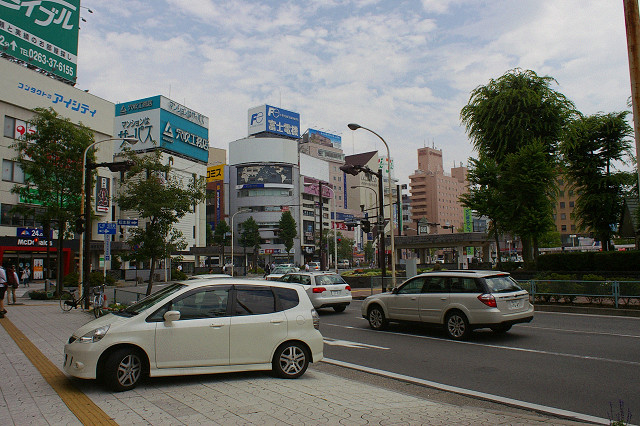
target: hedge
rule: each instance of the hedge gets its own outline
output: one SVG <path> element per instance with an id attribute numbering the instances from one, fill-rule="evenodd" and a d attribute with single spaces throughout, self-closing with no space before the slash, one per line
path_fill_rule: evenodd
<path id="1" fill-rule="evenodd" d="M 574 271 L 578 272 L 593 271 L 640 271 L 640 251 L 613 251 L 609 252 L 570 252 L 546 254 L 539 256 L 536 260 L 536 270 L 541 271 Z"/>

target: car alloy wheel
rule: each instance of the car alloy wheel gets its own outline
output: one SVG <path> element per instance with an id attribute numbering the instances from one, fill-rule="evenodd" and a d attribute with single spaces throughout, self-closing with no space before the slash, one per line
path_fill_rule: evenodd
<path id="1" fill-rule="evenodd" d="M 105 366 L 105 382 L 109 388 L 115 391 L 124 391 L 132 389 L 138 384 L 142 376 L 143 364 L 141 359 L 138 353 L 131 349 L 124 348 L 117 351 L 110 355 Z"/>
<path id="2" fill-rule="evenodd" d="M 470 330 L 467 318 L 461 312 L 455 311 L 448 314 L 446 318 L 445 325 L 445 329 L 450 338 L 457 340 L 462 340 L 468 337 Z"/>
<path id="3" fill-rule="evenodd" d="M 306 350 L 299 344 L 294 342 L 290 342 L 283 345 L 277 350 L 272 364 L 273 370 L 278 377 L 285 378 L 296 378 L 302 375 L 306 370 L 309 364 L 309 357 Z"/>
<path id="4" fill-rule="evenodd" d="M 375 330 L 382 330 L 386 328 L 388 324 L 388 322 L 382 310 L 379 306 L 375 306 L 370 308 L 368 314 L 368 320 L 371 327 Z"/>

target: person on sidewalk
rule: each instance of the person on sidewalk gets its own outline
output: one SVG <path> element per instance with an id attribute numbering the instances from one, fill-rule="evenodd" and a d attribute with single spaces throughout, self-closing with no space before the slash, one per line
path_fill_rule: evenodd
<path id="1" fill-rule="evenodd" d="M 4 297 L 6 292 L 7 286 L 7 277 L 5 269 L 0 265 L 0 318 L 4 318 L 4 314 L 7 312 L 4 306 Z"/>
<path id="2" fill-rule="evenodd" d="M 22 281 L 24 286 L 29 287 L 30 271 L 28 266 L 23 269 L 21 276 Z"/>
<path id="3" fill-rule="evenodd" d="M 15 291 L 19 285 L 19 281 L 18 276 L 13 265 L 10 265 L 6 271 L 7 280 L 7 287 L 9 294 L 7 298 L 8 300 L 8 304 L 16 304 L 16 296 Z"/>

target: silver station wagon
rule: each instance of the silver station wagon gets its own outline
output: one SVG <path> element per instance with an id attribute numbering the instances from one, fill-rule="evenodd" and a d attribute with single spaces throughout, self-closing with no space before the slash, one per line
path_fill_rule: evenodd
<path id="1" fill-rule="evenodd" d="M 421 274 L 408 280 L 390 292 L 370 296 L 362 303 L 362 314 L 369 322 L 371 328 L 378 330 L 386 328 L 390 321 L 401 322 L 418 322 L 442 325 L 449 338 L 459 340 L 466 339 L 473 329 L 488 328 L 499 334 L 509 331 L 513 324 L 529 322 L 533 319 L 534 309 L 529 300 L 528 292 L 522 289 L 507 272 L 462 270 L 460 271 L 440 271 Z"/>

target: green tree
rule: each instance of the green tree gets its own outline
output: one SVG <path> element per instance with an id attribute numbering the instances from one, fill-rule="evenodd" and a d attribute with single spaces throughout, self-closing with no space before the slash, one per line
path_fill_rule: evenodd
<path id="1" fill-rule="evenodd" d="M 290 262 L 290 251 L 293 247 L 294 243 L 294 240 L 297 236 L 297 224 L 290 211 L 282 212 L 281 218 L 279 222 L 278 228 L 279 232 L 279 237 L 283 242 L 288 255 L 288 259 Z"/>
<path id="2" fill-rule="evenodd" d="M 150 274 L 146 294 L 151 294 L 153 283 L 153 277 L 157 260 L 167 258 L 174 252 L 186 248 L 186 242 L 182 233 L 173 227 L 180 219 L 193 210 L 194 206 L 203 201 L 206 195 L 204 178 L 195 176 L 185 184 L 182 179 L 173 173 L 170 165 L 162 163 L 160 150 L 144 156 L 138 156 L 129 151 L 128 157 L 134 164 L 126 174 L 115 200 L 123 211 L 136 211 L 144 223 L 144 227 L 132 228 L 127 242 L 132 249 L 127 258 L 138 262 L 150 261 Z"/>
<path id="3" fill-rule="evenodd" d="M 562 152 L 566 167 L 565 173 L 570 179 L 578 195 L 574 212 L 577 216 L 581 230 L 591 229 L 600 241 L 604 250 L 612 250 L 610 241 L 613 234 L 612 225 L 618 223 L 622 209 L 624 187 L 628 182 L 628 175 L 615 169 L 614 162 L 628 160 L 630 156 L 632 130 L 626 120 L 629 111 L 614 113 L 578 117 L 571 122 L 562 145 Z"/>
<path id="4" fill-rule="evenodd" d="M 367 241 L 363 248 L 364 254 L 364 258 L 365 262 L 372 262 L 374 259 L 374 255 L 375 253 L 372 241 Z"/>
<path id="5" fill-rule="evenodd" d="M 213 243 L 219 246 L 220 255 L 220 259 L 219 263 L 221 267 L 224 265 L 225 253 L 225 246 L 230 244 L 230 236 L 231 228 L 227 224 L 225 220 L 223 220 L 217 223 L 213 235 Z"/>
<path id="6" fill-rule="evenodd" d="M 82 179 L 82 161 L 85 148 L 94 142 L 92 130 L 81 124 L 77 125 L 57 114 L 52 108 L 44 109 L 38 108 L 29 124 L 35 132 L 26 134 L 24 140 L 18 140 L 10 147 L 17 151 L 18 155 L 16 159 L 24 173 L 25 179 L 24 184 L 15 185 L 11 191 L 17 195 L 28 204 L 42 206 L 33 209 L 33 213 L 38 221 L 56 226 L 58 231 L 58 253 L 62 253 L 64 239 L 71 236 L 66 227 L 80 217 L 80 198 Z M 61 292 L 63 280 L 62 256 L 58 256 L 57 279 L 57 292 Z M 90 153 L 87 160 L 94 159 Z"/>
<path id="7" fill-rule="evenodd" d="M 261 239 L 258 224 L 251 215 L 249 218 L 240 224 L 241 230 L 239 241 L 240 245 L 245 248 L 253 248 L 254 265 L 257 265 L 258 251 L 260 248 Z"/>
<path id="8" fill-rule="evenodd" d="M 551 84 L 556 82 L 552 77 L 540 77 L 534 71 L 516 69 L 509 71 L 497 79 L 493 79 L 485 86 L 481 86 L 472 91 L 469 102 L 461 111 L 461 119 L 481 161 L 495 160 L 498 179 L 492 188 L 497 191 L 499 200 L 511 200 L 513 194 L 505 191 L 501 180 L 507 179 L 512 182 L 519 182 L 541 187 L 530 191 L 538 194 L 546 193 L 551 198 L 555 189 L 543 188 L 549 182 L 555 185 L 556 168 L 552 167 L 558 146 L 569 119 L 576 114 L 573 103 L 560 93 L 551 88 Z M 530 223 L 509 213 L 513 203 L 499 203 L 500 212 L 492 219 L 502 219 L 502 226 L 521 236 L 523 244 L 523 257 L 529 261 L 535 253 L 533 247 L 538 238 L 547 231 L 542 228 L 536 228 Z M 535 144 L 536 158 L 550 164 L 542 169 L 550 174 L 538 182 L 526 178 L 526 172 L 510 167 L 506 164 L 525 160 L 524 148 Z M 529 219 L 536 219 L 538 224 L 547 221 L 533 213 L 537 208 L 547 214 L 551 214 L 546 207 L 550 201 L 543 201 L 538 196 L 531 198 L 520 198 L 519 210 L 527 213 Z M 468 199 L 468 207 L 477 210 L 472 199 Z M 519 160 L 513 155 L 520 155 Z"/>
<path id="9" fill-rule="evenodd" d="M 499 171 L 497 163 L 491 158 L 483 156 L 479 159 L 471 158 L 468 171 L 467 178 L 469 185 L 469 189 L 467 193 L 461 195 L 460 200 L 462 205 L 475 211 L 478 215 L 487 217 L 490 221 L 489 234 L 494 236 L 497 252 L 500 253 L 500 242 L 499 237 L 502 230 L 502 215 L 504 211 L 502 207 L 504 192 L 500 186 Z M 498 256 L 497 262 L 501 264 L 501 256 Z"/>

